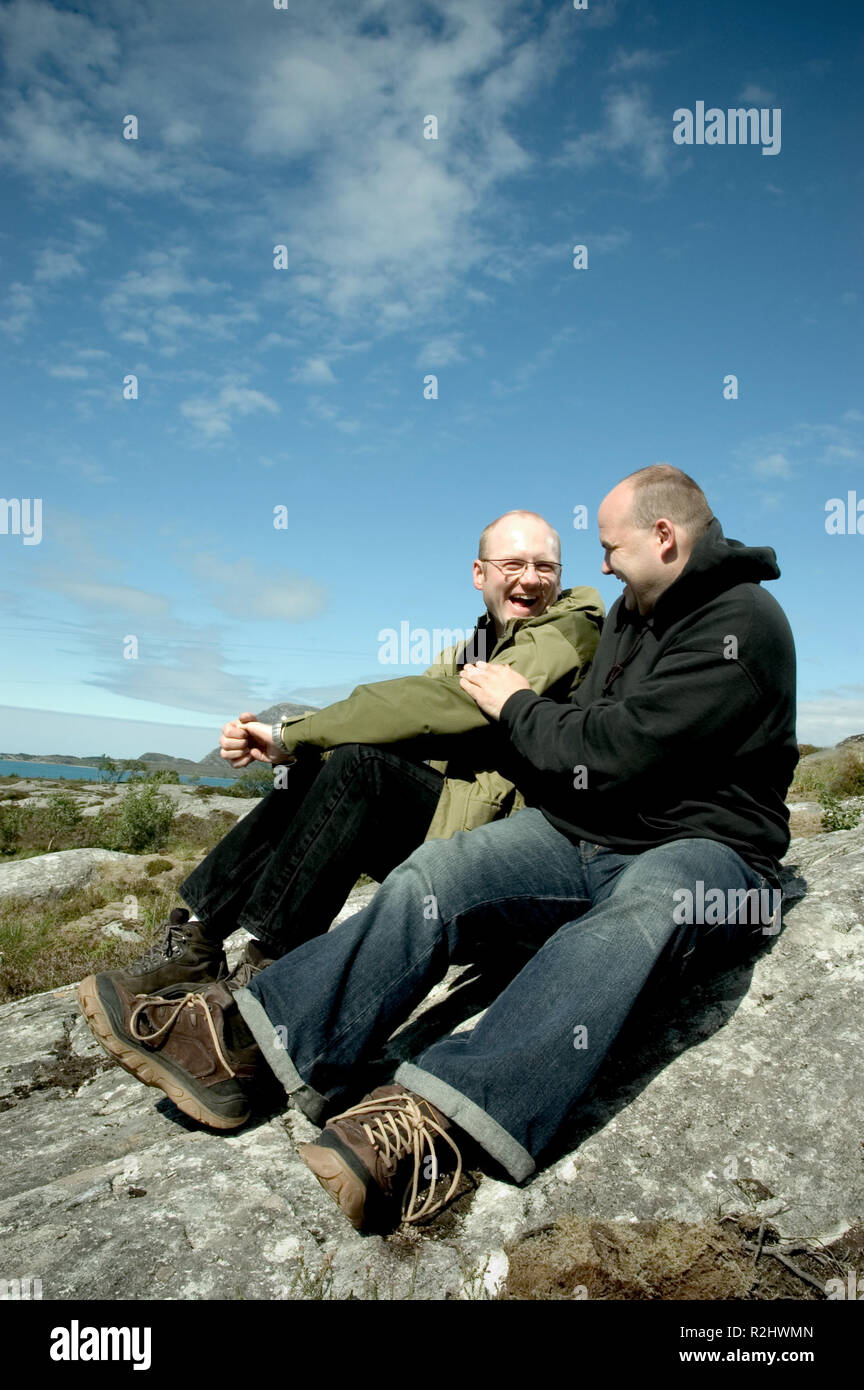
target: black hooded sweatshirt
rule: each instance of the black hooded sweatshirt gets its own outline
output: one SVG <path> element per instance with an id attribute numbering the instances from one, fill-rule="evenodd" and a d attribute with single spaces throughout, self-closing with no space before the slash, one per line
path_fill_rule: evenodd
<path id="1" fill-rule="evenodd" d="M 510 741 L 507 774 L 554 826 L 573 840 L 584 839 L 630 854 L 683 838 L 711 838 L 727 844 L 776 886 L 778 861 L 789 847 L 789 815 L 784 801 L 798 758 L 795 728 L 795 649 L 788 621 L 775 599 L 760 587 L 760 581 L 780 577 L 774 550 L 768 547 L 752 548 L 725 537 L 716 518 L 696 542 L 685 567 L 644 619 L 618 599 L 608 616 L 588 677 L 564 704 L 521 689 L 507 699 L 499 720 Z"/>

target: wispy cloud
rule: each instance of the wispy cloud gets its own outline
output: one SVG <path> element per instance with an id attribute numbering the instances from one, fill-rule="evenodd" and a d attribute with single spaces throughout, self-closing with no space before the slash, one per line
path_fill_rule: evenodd
<path id="1" fill-rule="evenodd" d="M 107 327 L 122 341 L 145 345 L 154 343 L 162 355 L 172 356 L 192 341 L 228 341 L 235 337 L 239 326 L 258 321 L 258 311 L 246 301 L 232 295 L 230 285 L 196 272 L 199 254 L 195 247 L 177 244 L 166 249 L 153 249 L 138 258 L 141 267 L 127 272 L 101 302 Z M 209 299 L 221 307 L 206 309 L 201 304 Z"/>
<path id="2" fill-rule="evenodd" d="M 655 50 L 645 49 L 629 50 L 619 49 L 616 53 L 609 66 L 608 71 L 613 74 L 631 74 L 635 72 L 656 70 L 668 60 L 668 54 Z"/>
<path id="3" fill-rule="evenodd" d="M 180 408 L 182 414 L 197 431 L 208 441 L 226 436 L 231 433 L 232 420 L 235 415 L 243 416 L 262 411 L 277 414 L 280 410 L 278 403 L 261 391 L 246 386 L 240 379 L 222 387 L 216 395 L 192 397 L 182 402 Z"/>
<path id="4" fill-rule="evenodd" d="M 418 368 L 441 368 L 466 361 L 465 355 L 460 345 L 463 335 L 459 333 L 449 335 L 438 337 L 427 341 L 418 352 L 415 364 Z"/>
<path id="5" fill-rule="evenodd" d="M 671 121 L 668 115 L 661 116 L 652 109 L 647 92 L 638 86 L 625 90 L 614 90 L 605 97 L 603 122 L 596 130 L 584 132 L 574 139 L 567 141 L 558 162 L 584 171 L 610 159 L 621 166 L 633 170 L 646 180 L 652 182 L 663 181 L 668 175 L 672 148 Z"/>
<path id="6" fill-rule="evenodd" d="M 851 734 L 864 732 L 864 685 L 848 685 L 822 692 L 814 698 L 799 700 L 797 710 L 797 727 L 799 740 L 813 743 L 819 746 L 830 747 Z"/>
<path id="7" fill-rule="evenodd" d="M 290 570 L 264 571 L 248 560 L 232 561 L 206 551 L 192 556 L 187 563 L 190 570 L 206 584 L 210 601 L 230 616 L 247 619 L 302 621 L 319 615 L 327 605 L 328 593 L 326 585 Z"/>
<path id="8" fill-rule="evenodd" d="M 328 362 L 323 357 L 311 357 L 290 372 L 290 380 L 301 383 L 315 385 L 327 385 L 334 384 L 336 379 Z"/>
<path id="9" fill-rule="evenodd" d="M 841 424 L 799 422 L 785 430 L 744 441 L 735 451 L 738 467 L 756 476 L 786 482 L 817 466 L 828 468 L 859 462 L 864 458 L 864 436 L 858 426 L 864 418 L 861 413 L 853 410 L 845 413 Z"/>
<path id="10" fill-rule="evenodd" d="M 36 307 L 35 295 L 31 289 L 21 282 L 15 281 L 11 285 L 4 303 L 4 312 L 0 314 L 0 329 L 14 339 L 20 338 L 34 318 Z"/>
<path id="11" fill-rule="evenodd" d="M 774 91 L 755 83 L 750 83 L 745 86 L 739 94 L 738 100 L 747 103 L 755 103 L 767 106 L 775 102 L 777 96 Z"/>

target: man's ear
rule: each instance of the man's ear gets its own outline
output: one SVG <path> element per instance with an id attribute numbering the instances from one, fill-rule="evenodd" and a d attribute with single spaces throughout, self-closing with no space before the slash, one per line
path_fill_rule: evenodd
<path id="1" fill-rule="evenodd" d="M 480 560 L 476 559 L 473 563 L 473 582 L 475 589 L 482 591 L 484 584 L 484 573 L 482 564 Z"/>
<path id="2" fill-rule="evenodd" d="M 662 558 L 672 560 L 677 559 L 678 549 L 678 539 L 674 527 L 667 519 L 661 519 L 655 524 L 661 545 Z"/>

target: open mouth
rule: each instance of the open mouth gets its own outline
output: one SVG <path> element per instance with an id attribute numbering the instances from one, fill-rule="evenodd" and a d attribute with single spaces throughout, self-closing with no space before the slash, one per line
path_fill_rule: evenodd
<path id="1" fill-rule="evenodd" d="M 508 601 L 521 612 L 528 613 L 532 611 L 539 603 L 539 596 L 514 595 L 510 595 Z"/>

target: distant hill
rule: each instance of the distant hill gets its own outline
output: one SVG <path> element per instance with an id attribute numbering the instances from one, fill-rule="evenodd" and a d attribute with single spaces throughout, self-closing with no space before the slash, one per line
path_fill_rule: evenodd
<path id="1" fill-rule="evenodd" d="M 219 776 L 226 777 L 243 775 L 234 771 L 222 757 L 218 745 L 201 759 L 197 761 L 154 752 L 141 753 L 138 759 L 155 770 L 161 769 L 174 770 L 180 775 L 197 776 Z M 61 754 L 37 755 L 21 753 L 0 753 L 0 762 L 5 761 L 66 764 L 72 766 L 95 766 L 102 756 L 101 752 L 87 757 Z M 283 715 L 296 715 L 314 711 L 315 707 L 289 702 L 282 702 L 269 707 L 258 714 L 256 719 L 266 724 L 272 724 Z"/>

